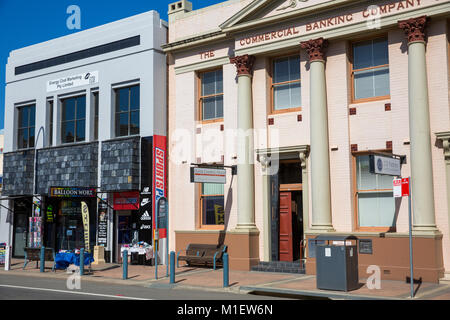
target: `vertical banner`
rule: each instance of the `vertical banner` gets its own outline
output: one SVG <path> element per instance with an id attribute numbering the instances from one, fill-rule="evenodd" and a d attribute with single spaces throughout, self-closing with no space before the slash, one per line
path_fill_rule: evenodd
<path id="1" fill-rule="evenodd" d="M 85 251 L 90 252 L 90 246 L 89 227 L 89 210 L 87 204 L 83 201 L 81 202 L 82 210 L 82 217 L 84 229 Z"/>
<path id="2" fill-rule="evenodd" d="M 108 233 L 108 213 L 107 198 L 106 194 L 101 194 L 99 195 L 98 204 L 98 211 L 97 238 L 98 245 L 101 246 L 107 247 Z"/>
<path id="3" fill-rule="evenodd" d="M 153 205 L 152 203 L 153 211 L 153 228 L 155 231 L 155 221 L 154 216 L 156 212 L 156 207 L 160 198 L 163 197 L 167 197 L 166 178 L 166 142 L 167 138 L 164 136 L 159 136 L 155 135 L 153 138 Z M 166 238 L 167 231 L 164 227 L 164 229 L 159 230 L 159 238 Z"/>

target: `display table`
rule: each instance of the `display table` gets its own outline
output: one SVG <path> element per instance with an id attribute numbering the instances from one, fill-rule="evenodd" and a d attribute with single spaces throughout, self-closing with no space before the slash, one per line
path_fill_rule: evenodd
<path id="1" fill-rule="evenodd" d="M 69 266 L 69 265 L 73 264 L 76 266 L 80 266 L 80 254 L 76 254 L 71 252 L 62 252 L 64 253 L 60 253 L 56 254 L 55 261 L 55 268 L 57 269 L 61 269 L 66 270 Z M 94 261 L 93 257 L 91 253 L 84 253 L 84 265 L 86 266 L 90 266 L 90 264 Z"/>
<path id="2" fill-rule="evenodd" d="M 131 259 L 132 264 L 135 264 L 132 262 L 136 260 L 132 257 L 138 255 L 139 257 L 139 261 L 143 261 L 138 264 L 145 264 L 148 260 L 151 264 L 151 260 L 153 259 L 153 250 L 152 246 L 144 247 L 138 247 L 134 246 L 132 247 L 128 247 L 122 246 L 121 249 L 121 258 L 123 255 L 123 253 L 126 249 L 128 252 L 128 256 L 132 258 Z"/>

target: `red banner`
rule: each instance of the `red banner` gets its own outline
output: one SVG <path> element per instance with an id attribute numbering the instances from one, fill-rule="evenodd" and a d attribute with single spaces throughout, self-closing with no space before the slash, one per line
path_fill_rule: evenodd
<path id="1" fill-rule="evenodd" d="M 114 210 L 139 210 L 140 203 L 139 202 L 139 196 L 140 196 L 138 191 L 133 191 L 129 192 L 120 192 L 114 193 Z"/>
<path id="2" fill-rule="evenodd" d="M 153 138 L 153 230 L 155 230 L 155 218 L 158 201 L 161 197 L 167 197 L 166 178 L 167 180 L 166 159 L 166 142 L 167 138 L 165 136 L 161 136 L 155 135 Z M 160 229 L 159 238 L 166 238 L 167 233 L 166 229 Z"/>

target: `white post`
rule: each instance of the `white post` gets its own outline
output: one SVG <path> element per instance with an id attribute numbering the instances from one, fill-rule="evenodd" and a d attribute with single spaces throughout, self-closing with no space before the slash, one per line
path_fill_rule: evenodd
<path id="1" fill-rule="evenodd" d="M 10 270 L 11 260 L 11 246 L 9 245 L 6 246 L 5 259 L 5 268 L 4 266 L 5 271 L 9 271 Z"/>

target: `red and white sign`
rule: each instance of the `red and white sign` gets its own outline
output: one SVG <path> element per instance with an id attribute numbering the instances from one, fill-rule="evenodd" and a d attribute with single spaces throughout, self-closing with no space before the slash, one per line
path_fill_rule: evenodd
<path id="1" fill-rule="evenodd" d="M 393 179 L 393 193 L 395 198 L 406 196 L 409 196 L 409 178 L 395 178 L 397 179 Z"/>
<path id="2" fill-rule="evenodd" d="M 140 205 L 139 200 L 139 192 L 137 191 L 133 191 L 129 192 L 118 192 L 114 193 L 114 198 L 113 196 L 114 202 L 113 204 L 114 210 L 120 211 L 118 210 L 139 210 Z"/>
<path id="3" fill-rule="evenodd" d="M 167 197 L 166 178 L 166 141 L 168 139 L 164 136 L 159 136 L 155 135 L 153 138 L 153 230 L 155 230 L 155 218 L 158 201 L 161 197 Z M 166 229 L 159 229 L 159 238 L 166 238 L 167 233 Z"/>

